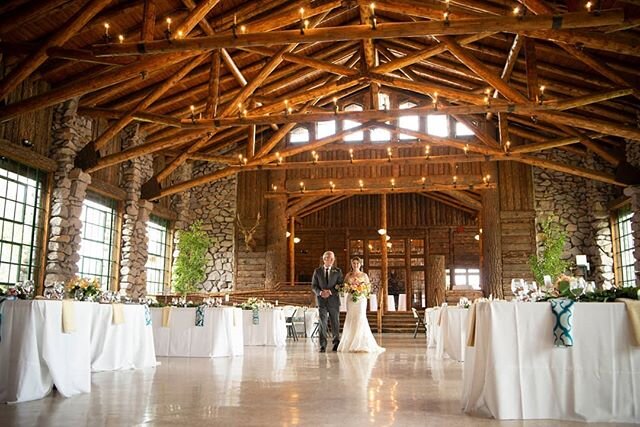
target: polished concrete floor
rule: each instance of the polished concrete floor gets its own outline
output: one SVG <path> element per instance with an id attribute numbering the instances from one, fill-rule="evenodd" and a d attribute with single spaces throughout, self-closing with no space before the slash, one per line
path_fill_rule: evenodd
<path id="1" fill-rule="evenodd" d="M 580 424 L 554 421 L 503 422 L 471 417 L 461 413 L 459 400 L 462 374 L 461 364 L 450 360 L 437 360 L 425 348 L 424 336 L 414 340 L 411 335 L 384 334 L 377 339 L 388 351 L 379 355 L 328 353 L 320 355 L 316 344 L 307 339 L 288 343 L 286 349 L 267 347 L 245 347 L 244 357 L 207 359 L 159 358 L 161 365 L 154 369 L 97 373 L 92 376 L 92 392 L 67 399 L 55 394 L 41 400 L 12 405 L 0 405 L 0 426 L 123 426 L 147 424 L 151 425 L 282 426 L 392 426 L 551 426 Z"/>

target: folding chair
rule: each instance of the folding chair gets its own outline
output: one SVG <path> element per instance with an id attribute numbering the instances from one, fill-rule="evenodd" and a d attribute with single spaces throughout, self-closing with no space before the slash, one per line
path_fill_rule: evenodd
<path id="1" fill-rule="evenodd" d="M 288 337 L 292 337 L 296 342 L 298 339 L 297 332 L 294 323 L 294 318 L 297 311 L 297 309 L 293 307 L 293 312 L 288 312 L 292 314 L 289 317 L 288 313 L 285 313 L 285 324 L 287 328 L 287 331 Z"/>
<path id="2" fill-rule="evenodd" d="M 413 314 L 414 319 L 416 319 L 415 328 L 413 338 L 415 339 L 417 335 L 420 326 L 422 326 L 423 327 L 425 331 L 425 335 L 427 335 L 427 328 L 421 317 L 419 315 L 416 309 L 412 307 L 411 309 Z"/>

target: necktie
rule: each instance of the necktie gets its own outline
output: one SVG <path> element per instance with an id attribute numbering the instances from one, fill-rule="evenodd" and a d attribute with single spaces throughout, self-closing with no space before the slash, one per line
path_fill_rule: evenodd
<path id="1" fill-rule="evenodd" d="M 329 285 L 329 269 L 327 268 L 325 268 L 325 277 L 327 285 Z"/>

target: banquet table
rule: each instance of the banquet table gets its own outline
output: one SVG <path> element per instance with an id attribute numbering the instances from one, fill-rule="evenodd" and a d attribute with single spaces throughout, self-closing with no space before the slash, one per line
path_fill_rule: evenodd
<path id="1" fill-rule="evenodd" d="M 254 324 L 252 310 L 243 310 L 242 314 L 244 330 L 244 345 L 251 346 L 272 346 L 281 347 L 286 345 L 287 332 L 285 320 L 285 312 L 281 309 L 276 308 L 272 309 L 262 309 L 258 310 L 258 323 Z"/>
<path id="2" fill-rule="evenodd" d="M 205 308 L 203 326 L 196 326 L 196 308 L 170 307 L 169 323 L 167 327 L 162 326 L 163 308 L 152 308 L 151 312 L 153 324 L 155 351 L 158 356 L 179 357 L 222 357 L 239 356 L 244 354 L 243 341 L 243 327 L 242 314 L 240 308 L 224 307 Z"/>
<path id="3" fill-rule="evenodd" d="M 2 320 L 0 330 L 0 402 L 21 402 L 44 398 L 51 390 L 54 385 L 60 394 L 66 397 L 91 391 L 91 324 L 93 303 L 69 301 L 69 308 L 75 319 L 75 332 L 63 333 L 62 326 L 62 301 L 28 300 L 3 301 L 1 308 Z"/>
<path id="4" fill-rule="evenodd" d="M 148 307 L 141 305 L 131 305 L 121 304 L 114 306 L 110 304 L 94 304 L 93 316 L 91 330 L 91 368 L 92 372 L 126 369 L 137 369 L 156 366 L 156 356 L 154 348 L 154 339 L 150 316 L 147 320 Z M 116 324 L 114 320 L 114 312 L 117 308 L 122 311 L 122 323 Z"/>
<path id="5" fill-rule="evenodd" d="M 572 333 L 575 344 L 571 347 L 554 347 L 552 329 L 555 322 L 549 303 L 518 303 L 495 301 L 478 303 L 475 309 L 475 347 L 466 347 L 466 362 L 464 367 L 462 404 L 465 412 L 502 419 L 556 419 L 595 422 L 640 422 L 640 348 L 631 346 L 631 333 L 625 306 L 621 303 L 577 303 L 574 307 Z"/>
<path id="6" fill-rule="evenodd" d="M 442 358 L 445 353 L 451 358 L 460 362 L 465 362 L 465 350 L 467 338 L 468 321 L 469 309 L 445 306 L 440 309 L 440 338 L 436 344 L 436 354 Z"/>

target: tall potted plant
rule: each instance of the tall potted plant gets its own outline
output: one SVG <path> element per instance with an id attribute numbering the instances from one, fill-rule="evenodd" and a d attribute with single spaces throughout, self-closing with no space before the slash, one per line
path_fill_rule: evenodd
<path id="1" fill-rule="evenodd" d="M 548 216 L 541 224 L 542 232 L 541 234 L 542 246 L 537 255 L 530 256 L 529 262 L 536 281 L 539 284 L 544 283 L 544 276 L 550 276 L 553 281 L 556 278 L 566 270 L 568 263 L 561 258 L 566 240 L 566 233 L 557 222 Z"/>
<path id="2" fill-rule="evenodd" d="M 202 229 L 200 221 L 196 221 L 187 230 L 180 232 L 179 240 L 177 246 L 179 253 L 175 262 L 173 278 L 173 287 L 175 292 L 184 296 L 198 290 L 197 285 L 205 279 L 206 255 L 210 245 L 211 241 L 206 232 Z"/>

